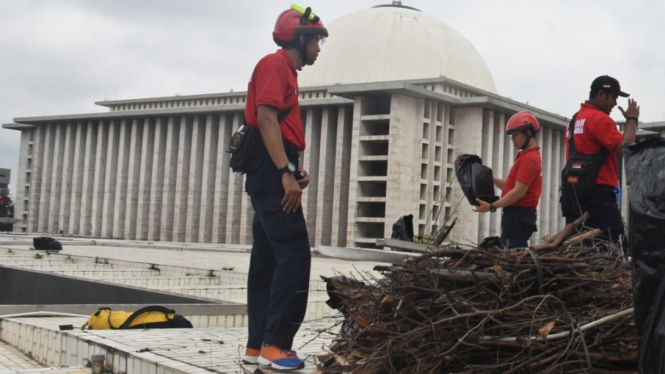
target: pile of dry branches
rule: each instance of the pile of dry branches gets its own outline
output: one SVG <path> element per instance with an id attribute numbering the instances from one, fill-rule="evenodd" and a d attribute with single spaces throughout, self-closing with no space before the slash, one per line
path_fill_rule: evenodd
<path id="1" fill-rule="evenodd" d="M 592 238 L 599 233 L 595 231 L 578 231 L 574 223 L 545 243 L 530 250 L 510 251 L 498 249 L 444 247 L 399 266 L 379 267 L 385 278 L 356 280 L 342 277 L 325 278 L 335 303 L 345 316 L 343 324 L 334 329 L 336 336 L 328 351 L 329 355 L 320 357 L 319 373 L 604 373 L 633 372 L 637 366 L 636 338 L 632 321 L 632 287 L 629 263 L 621 256 L 602 254 L 608 244 Z"/>

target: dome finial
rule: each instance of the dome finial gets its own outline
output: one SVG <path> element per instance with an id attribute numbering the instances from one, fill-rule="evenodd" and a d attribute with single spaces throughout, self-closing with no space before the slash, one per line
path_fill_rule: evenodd
<path id="1" fill-rule="evenodd" d="M 391 7 L 409 9 L 414 10 L 420 12 L 420 10 L 412 7 L 403 5 L 401 0 L 392 0 L 391 4 L 377 5 L 373 6 L 373 8 L 380 8 Z"/>

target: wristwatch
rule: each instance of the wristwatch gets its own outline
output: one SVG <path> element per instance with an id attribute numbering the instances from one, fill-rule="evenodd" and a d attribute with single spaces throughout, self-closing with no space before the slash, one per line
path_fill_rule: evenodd
<path id="1" fill-rule="evenodd" d="M 283 168 L 279 169 L 279 171 L 280 175 L 284 175 L 282 174 L 289 172 L 287 173 L 295 174 L 296 170 L 296 168 L 294 164 L 290 162 L 288 162 Z"/>
<path id="2" fill-rule="evenodd" d="M 492 212 L 496 212 L 497 210 L 497 208 L 492 204 L 494 203 L 490 203 L 489 206 L 489 211 Z"/>

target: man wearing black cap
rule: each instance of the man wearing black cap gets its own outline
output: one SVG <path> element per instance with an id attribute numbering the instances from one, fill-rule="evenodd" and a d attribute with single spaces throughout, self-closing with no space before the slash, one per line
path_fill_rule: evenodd
<path id="1" fill-rule="evenodd" d="M 617 156 L 623 156 L 624 142 L 633 143 L 635 139 L 640 109 L 635 100 L 629 99 L 627 109 L 619 108 L 626 120 L 625 130 L 623 135 L 618 131 L 616 122 L 608 116 L 617 104 L 617 97 L 628 97 L 629 95 L 621 90 L 618 80 L 606 75 L 595 79 L 592 83 L 588 101 L 582 104 L 580 109 L 571 122 L 566 133 L 566 161 L 574 154 L 589 155 L 590 164 L 595 163 L 597 176 L 588 193 L 577 193 L 581 188 L 572 193 L 565 187 L 578 179 L 574 176 L 562 179 L 561 209 L 567 223 L 571 223 L 585 211 L 590 214 L 585 224 L 589 227 L 601 229 L 606 237 L 615 242 L 619 241 L 624 233 L 624 226 L 614 190 L 618 187 L 619 179 L 617 164 Z M 579 167 L 568 162 L 566 168 Z"/>

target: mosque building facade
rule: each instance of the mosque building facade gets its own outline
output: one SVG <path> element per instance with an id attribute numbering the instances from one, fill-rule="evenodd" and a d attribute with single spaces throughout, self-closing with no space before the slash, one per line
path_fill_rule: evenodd
<path id="1" fill-rule="evenodd" d="M 393 223 L 402 215 L 413 214 L 415 232 L 427 235 L 437 231 L 451 215 L 458 218 L 450 237 L 462 243 L 477 243 L 485 237 L 500 234 L 500 213 L 481 214 L 473 213 L 454 177 L 454 159 L 461 154 L 478 154 L 497 176 L 506 178 L 516 152 L 504 131 L 507 120 L 518 111 L 531 110 L 543 128 L 537 134 L 543 161 L 543 189 L 538 211 L 538 236 L 558 232 L 564 225 L 558 209 L 559 172 L 563 166 L 565 117 L 500 96 L 489 69 L 472 44 L 446 23 L 412 8 L 397 5 L 374 7 L 345 16 L 326 25 L 331 35 L 317 63 L 299 73 L 301 115 L 308 144 L 300 162 L 313 178 L 302 197 L 311 245 L 374 247 L 378 238 L 390 237 Z M 22 132 L 14 216 L 23 220 L 13 226 L 17 232 L 55 233 L 61 230 L 68 235 L 155 241 L 251 244 L 253 211 L 243 186 L 244 176 L 231 172 L 226 148 L 232 134 L 244 120 L 245 92 L 224 93 L 97 102 L 109 112 L 22 118 L 3 126 Z"/>

